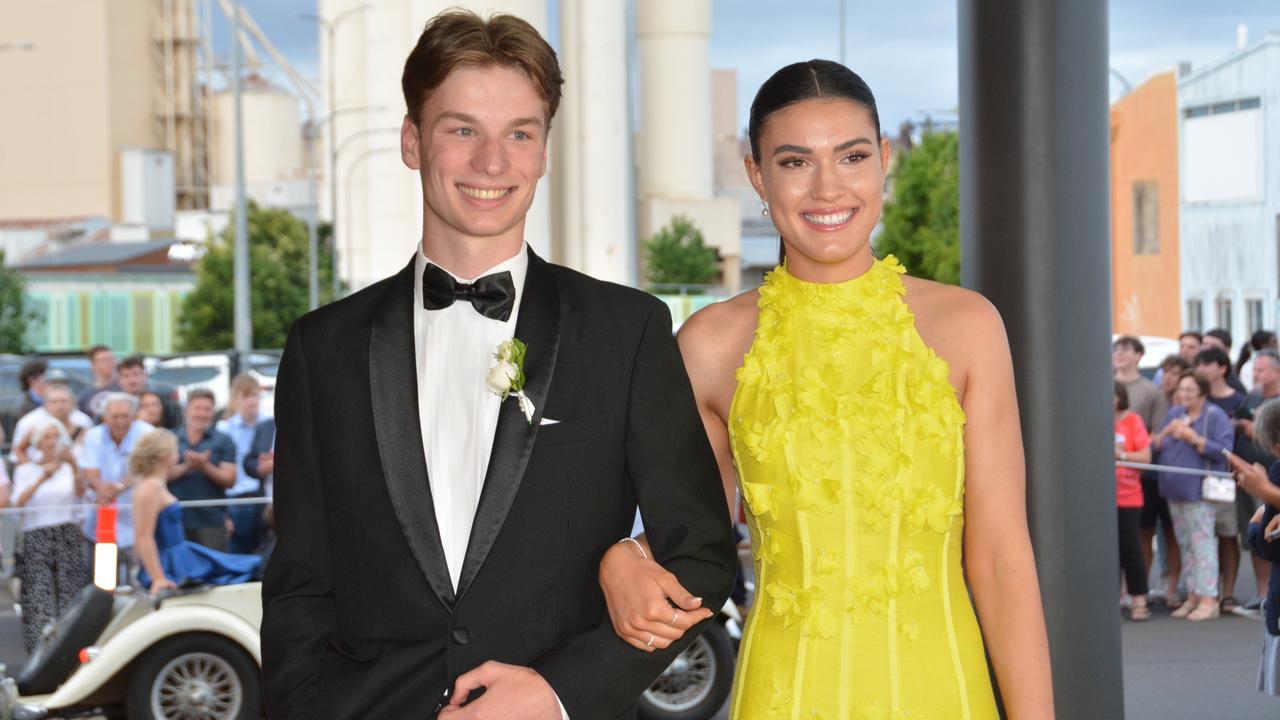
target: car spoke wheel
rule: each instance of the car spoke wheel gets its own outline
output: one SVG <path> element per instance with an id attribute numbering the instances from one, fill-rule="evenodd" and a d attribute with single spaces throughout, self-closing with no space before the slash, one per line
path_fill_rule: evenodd
<path id="1" fill-rule="evenodd" d="M 711 693 L 716 661 L 709 644 L 704 638 L 699 637 L 670 664 L 645 693 L 645 697 L 659 710 L 669 711 L 681 711 L 699 704 Z"/>
<path id="2" fill-rule="evenodd" d="M 204 633 L 194 633 L 167 638 L 148 650 L 133 669 L 126 704 L 127 716 L 132 720 L 248 720 L 263 716 L 258 665 L 240 645 L 222 636 Z"/>
<path id="3" fill-rule="evenodd" d="M 728 697 L 734 673 L 735 651 L 727 630 L 720 624 L 713 622 L 681 652 L 643 694 L 637 703 L 640 720 L 709 720 L 720 710 Z"/>
<path id="4" fill-rule="evenodd" d="M 224 658 L 208 653 L 187 653 L 170 660 L 161 670 L 152 686 L 150 704 L 153 717 L 168 720 L 219 720 L 238 717 L 243 695 L 243 687 L 235 671 Z"/>

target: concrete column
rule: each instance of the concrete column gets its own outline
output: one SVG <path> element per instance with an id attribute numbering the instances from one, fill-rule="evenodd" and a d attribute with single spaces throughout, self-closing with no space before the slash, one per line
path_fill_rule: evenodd
<path id="1" fill-rule="evenodd" d="M 690 198 L 708 198 L 712 197 L 711 84 L 709 52 L 711 24 L 711 0 L 643 0 L 636 4 L 636 23 L 640 68 L 641 122 L 639 148 L 639 194 L 645 197 Z"/>
<path id="2" fill-rule="evenodd" d="M 638 240 L 646 239 L 678 214 L 688 216 L 703 233 L 707 244 L 716 248 L 724 259 L 724 285 L 735 292 L 739 279 L 738 262 L 741 252 L 740 205 L 735 197 L 713 198 L 713 163 L 712 93 L 709 51 L 711 20 L 711 0 L 643 0 L 636 4 L 636 27 L 640 68 L 641 124 L 638 143 L 639 182 L 637 220 Z"/>
<path id="3" fill-rule="evenodd" d="M 1108 0 L 959 0 L 962 273 L 964 285 L 983 292 L 1002 312 L 1012 348 L 1028 471 L 1028 508 L 1049 632 L 1058 718 L 1123 717 L 1119 620 L 1114 595 L 1118 574 L 1112 447 L 1108 171 Z"/>
<path id="4" fill-rule="evenodd" d="M 565 78 L 564 95 L 553 129 L 556 208 L 554 227 L 556 260 L 600 279 L 626 284 L 632 280 L 630 247 L 634 233 L 631 222 L 633 195 L 629 145 L 631 141 L 628 107 L 627 18 L 625 3 L 582 0 L 562 0 L 560 6 L 560 59 Z"/>

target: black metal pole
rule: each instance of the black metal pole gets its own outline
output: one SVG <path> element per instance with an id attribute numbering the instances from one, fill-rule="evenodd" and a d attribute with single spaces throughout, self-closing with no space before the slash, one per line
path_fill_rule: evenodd
<path id="1" fill-rule="evenodd" d="M 1108 162 L 1108 0 L 959 0 L 959 33 L 962 274 L 964 285 L 984 293 L 1002 312 L 1012 346 L 1028 469 L 1028 509 L 1049 633 L 1058 718 L 1122 718 L 1124 713 L 1117 593 L 1118 561 L 1112 440 Z"/>

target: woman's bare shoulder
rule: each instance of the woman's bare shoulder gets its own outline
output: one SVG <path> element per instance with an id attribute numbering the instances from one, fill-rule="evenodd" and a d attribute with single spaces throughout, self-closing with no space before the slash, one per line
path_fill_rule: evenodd
<path id="1" fill-rule="evenodd" d="M 917 325 L 923 333 L 926 326 L 933 334 L 979 340 L 985 342 L 992 339 L 991 334 L 996 331 L 1003 337 L 1003 322 L 997 309 L 987 298 L 978 292 L 957 286 L 916 277 L 904 276 L 904 285 L 907 291 L 905 299 L 916 318 Z"/>
<path id="2" fill-rule="evenodd" d="M 960 287 L 919 278 L 903 277 L 907 292 L 905 299 L 915 317 L 917 330 L 923 342 L 950 366 L 949 378 L 963 403 L 971 380 L 981 368 L 1003 367 L 1010 364 L 1010 352 L 1003 322 L 995 306 L 980 293 Z"/>
<path id="3" fill-rule="evenodd" d="M 759 295 L 758 290 L 753 289 L 725 300 L 708 305 L 690 316 L 682 325 L 677 336 L 681 350 L 689 364 L 701 364 L 704 360 L 716 365 L 727 356 L 735 355 L 739 360 L 749 347 L 756 327 L 758 312 L 757 306 Z"/>

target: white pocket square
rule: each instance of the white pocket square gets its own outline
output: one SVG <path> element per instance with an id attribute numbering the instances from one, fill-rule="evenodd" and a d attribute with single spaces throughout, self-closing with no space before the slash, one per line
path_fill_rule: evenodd
<path id="1" fill-rule="evenodd" d="M 560 420 L 552 419 L 546 417 L 542 417 L 540 421 L 540 426 L 544 426 L 553 425 L 560 423 Z"/>

